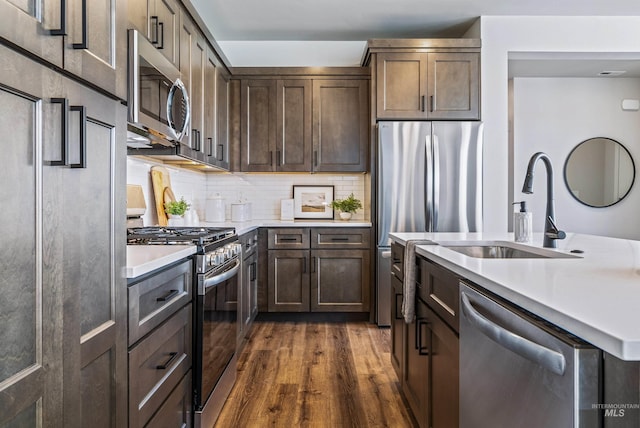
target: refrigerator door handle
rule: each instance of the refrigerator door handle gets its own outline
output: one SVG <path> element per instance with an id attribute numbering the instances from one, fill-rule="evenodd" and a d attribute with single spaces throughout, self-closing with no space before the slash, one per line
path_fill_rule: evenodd
<path id="1" fill-rule="evenodd" d="M 438 202 L 440 199 L 440 154 L 438 148 L 438 137 L 432 133 L 427 138 L 427 201 L 431 214 L 429 222 L 429 232 L 438 232 Z"/>

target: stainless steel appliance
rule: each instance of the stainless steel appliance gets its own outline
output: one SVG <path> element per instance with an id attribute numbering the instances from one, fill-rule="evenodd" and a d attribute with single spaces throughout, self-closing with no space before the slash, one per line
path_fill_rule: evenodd
<path id="1" fill-rule="evenodd" d="M 460 321 L 460 428 L 497 427 L 601 427 L 601 416 L 597 404 L 602 402 L 599 393 L 600 389 L 601 351 L 545 321 L 496 298 L 460 283 L 460 303 L 462 315 Z"/>
<path id="2" fill-rule="evenodd" d="M 242 247 L 233 228 L 201 228 L 195 227 L 153 228 L 133 228 L 128 230 L 128 243 L 133 244 L 163 245 L 192 243 L 197 246 L 194 268 L 195 273 L 194 286 L 196 293 L 194 297 L 193 353 L 194 423 L 196 427 L 210 427 L 214 424 L 225 401 L 235 382 L 237 365 L 237 343 L 238 315 L 237 300 L 242 259 Z"/>
<path id="3" fill-rule="evenodd" d="M 200 139 L 192 138 L 195 148 L 180 142 L 186 133 L 190 122 L 190 107 L 188 91 L 181 79 L 181 73 L 155 46 L 136 30 L 128 30 L 128 133 L 127 137 L 128 155 L 141 155 L 163 159 L 202 161 L 205 153 L 200 151 Z"/>
<path id="4" fill-rule="evenodd" d="M 390 232 L 473 232 L 482 230 L 482 148 L 483 126 L 481 122 L 379 122 L 378 126 L 376 215 L 377 241 L 377 321 L 380 326 L 390 326 L 390 241 L 388 236 Z"/>

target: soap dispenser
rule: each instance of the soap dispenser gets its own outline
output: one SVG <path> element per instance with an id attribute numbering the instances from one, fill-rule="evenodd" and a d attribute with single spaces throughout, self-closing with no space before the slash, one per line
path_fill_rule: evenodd
<path id="1" fill-rule="evenodd" d="M 520 208 L 519 212 L 514 212 L 513 217 L 513 223 L 515 242 L 530 242 L 532 239 L 532 212 L 527 212 L 526 205 L 526 201 L 521 201 L 512 203 L 515 205 L 519 204 Z"/>

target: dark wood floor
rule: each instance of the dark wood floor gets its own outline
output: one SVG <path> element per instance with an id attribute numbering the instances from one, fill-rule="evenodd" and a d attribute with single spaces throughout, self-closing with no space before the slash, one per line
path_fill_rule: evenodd
<path id="1" fill-rule="evenodd" d="M 331 323 L 313 322 L 283 322 L 259 321 L 254 324 L 250 339 L 239 359 L 238 378 L 217 422 L 215 428 L 260 427 L 415 427 L 406 407 L 400 396 L 398 380 L 390 362 L 390 331 L 366 322 Z"/>

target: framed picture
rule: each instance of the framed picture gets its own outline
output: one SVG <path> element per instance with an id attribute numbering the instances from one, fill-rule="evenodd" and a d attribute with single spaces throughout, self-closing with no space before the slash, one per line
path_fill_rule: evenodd
<path id="1" fill-rule="evenodd" d="M 334 212 L 330 205 L 334 197 L 334 186 L 293 185 L 294 212 L 294 219 L 325 219 L 332 220 L 334 217 Z"/>

